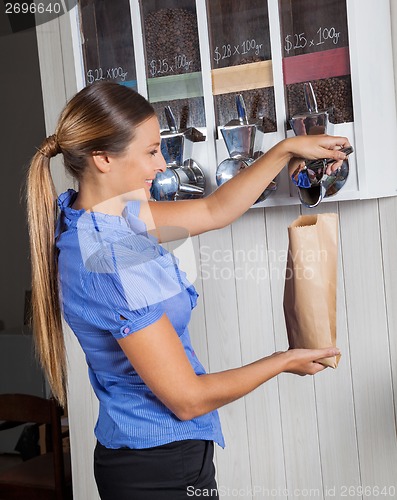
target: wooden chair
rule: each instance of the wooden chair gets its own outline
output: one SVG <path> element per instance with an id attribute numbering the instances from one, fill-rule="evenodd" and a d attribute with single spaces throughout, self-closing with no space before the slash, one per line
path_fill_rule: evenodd
<path id="1" fill-rule="evenodd" d="M 71 467 L 70 455 L 63 452 L 61 424 L 62 409 L 54 399 L 45 399 L 37 396 L 17 394 L 0 394 L 0 421 L 4 421 L 0 430 L 27 423 L 45 424 L 46 436 L 46 452 L 3 471 L 0 475 L 0 500 L 22 499 L 37 500 L 69 500 L 73 498 L 72 492 Z"/>

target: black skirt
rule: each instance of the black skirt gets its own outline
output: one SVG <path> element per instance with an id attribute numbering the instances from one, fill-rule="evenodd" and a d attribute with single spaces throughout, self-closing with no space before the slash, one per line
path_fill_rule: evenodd
<path id="1" fill-rule="evenodd" d="M 178 500 L 201 497 L 219 499 L 215 477 L 215 468 L 213 462 L 213 455 L 214 447 L 212 441 L 194 440 L 182 440 L 155 447 L 143 449 L 108 449 L 97 442 L 94 454 L 94 468 L 95 478 L 101 500 Z"/>

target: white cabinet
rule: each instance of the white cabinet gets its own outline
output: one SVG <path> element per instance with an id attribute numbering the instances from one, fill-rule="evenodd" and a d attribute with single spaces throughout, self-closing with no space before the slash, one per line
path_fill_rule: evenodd
<path id="1" fill-rule="evenodd" d="M 163 128 L 167 127 L 162 107 L 170 103 L 180 125 L 194 126 L 205 133 L 207 141 L 195 145 L 192 156 L 202 166 L 207 179 L 206 192 L 216 189 L 215 174 L 217 165 L 229 155 L 218 129 L 235 114 L 234 95 L 240 91 L 246 100 L 248 115 L 264 123 L 265 132 L 259 147 L 263 152 L 292 132 L 287 124 L 292 113 L 306 109 L 300 88 L 304 81 L 312 81 L 318 92 L 319 107 L 330 108 L 335 117 L 330 133 L 349 136 L 356 152 L 349 158 L 350 172 L 346 184 L 330 201 L 394 196 L 397 192 L 397 170 L 394 164 L 397 153 L 397 128 L 392 46 L 390 1 L 386 0 L 324 0 L 320 2 L 305 0 L 228 0 L 168 0 L 161 2 L 154 0 L 127 0 L 107 4 L 103 13 L 103 2 L 82 0 L 71 17 L 79 88 L 98 79 L 111 79 L 134 87 L 153 102 Z M 284 170 L 280 175 L 278 190 L 256 207 L 295 204 L 300 202 Z"/>

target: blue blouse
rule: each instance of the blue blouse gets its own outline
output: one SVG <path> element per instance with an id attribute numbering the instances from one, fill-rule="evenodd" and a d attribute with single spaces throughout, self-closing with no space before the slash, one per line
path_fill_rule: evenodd
<path id="1" fill-rule="evenodd" d="M 147 448 L 178 440 L 191 439 L 213 440 L 223 447 L 224 443 L 218 413 L 214 411 L 188 421 L 181 421 L 160 401 L 144 383 L 116 341 L 157 321 L 165 312 L 182 342 L 186 354 L 196 374 L 204 374 L 205 370 L 197 358 L 192 347 L 187 326 L 198 296 L 194 287 L 178 267 L 176 258 L 157 243 L 155 238 L 147 233 L 145 223 L 138 218 L 140 201 L 129 202 L 121 216 L 71 209 L 77 193 L 71 189 L 59 196 L 58 205 L 61 211 L 56 230 L 56 245 L 59 252 L 58 263 L 61 297 L 64 318 L 76 335 L 85 353 L 91 384 L 99 400 L 99 414 L 95 429 L 95 434 L 99 442 L 109 448 Z"/>

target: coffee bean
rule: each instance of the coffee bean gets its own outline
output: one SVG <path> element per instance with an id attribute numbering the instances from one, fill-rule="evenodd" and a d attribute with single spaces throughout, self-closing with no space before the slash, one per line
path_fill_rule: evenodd
<path id="1" fill-rule="evenodd" d="M 200 52 L 196 12 L 191 10 L 176 8 L 174 9 L 161 9 L 147 13 L 144 17 L 145 43 L 148 78 L 177 75 L 201 71 Z M 160 122 L 161 129 L 169 129 L 165 118 L 164 109 L 168 104 L 174 113 L 178 127 L 182 129 L 189 127 L 205 127 L 205 120 L 204 101 L 202 97 L 185 99 L 169 100 L 162 102 L 152 103 Z"/>
<path id="2" fill-rule="evenodd" d="M 232 93 L 215 96 L 215 107 L 216 111 L 217 125 L 222 126 L 226 124 L 230 121 L 238 118 L 236 104 L 236 95 L 242 94 L 246 107 L 249 121 L 257 121 L 262 123 L 265 132 L 273 132 L 277 130 L 274 94 L 274 87 L 270 87 Z"/>
<path id="3" fill-rule="evenodd" d="M 145 38 L 148 78 L 197 72 L 201 71 L 199 43 L 196 12 L 186 9 L 176 8 L 174 9 L 161 9 L 147 13 L 144 17 Z M 312 83 L 317 100 L 319 110 L 329 110 L 331 123 L 353 122 L 353 112 L 351 82 L 350 75 L 314 81 Z M 164 107 L 170 104 L 180 128 L 191 127 L 206 127 L 203 97 L 183 99 L 153 103 L 159 119 L 162 130 L 168 128 L 164 114 Z M 242 93 L 250 120 L 262 120 L 266 132 L 276 131 L 276 117 L 273 87 L 238 92 Z M 221 126 L 238 117 L 235 102 L 237 93 L 219 95 L 214 98 L 217 125 Z M 289 118 L 298 113 L 307 112 L 302 83 L 286 86 L 286 96 L 287 114 Z M 241 58 L 237 64 L 246 64 L 264 60 L 259 57 Z M 183 57 L 186 64 L 175 64 L 177 56 Z M 155 61 L 157 73 L 151 66 L 151 61 Z"/>
<path id="4" fill-rule="evenodd" d="M 324 110 L 328 110 L 330 122 L 335 124 L 347 122 L 351 122 L 354 120 L 352 98 L 351 79 L 349 75 L 348 76 L 335 77 L 311 82 L 316 98 L 319 111 Z M 308 111 L 305 103 L 303 82 L 302 83 L 292 84 L 286 86 L 287 114 L 290 118 L 296 114 L 305 113 Z"/>
<path id="5" fill-rule="evenodd" d="M 144 26 L 145 34 L 146 54 L 148 69 L 148 78 L 152 77 L 165 76 L 169 74 L 175 75 L 201 71 L 197 18 L 195 11 L 191 11 L 186 9 L 176 8 L 174 9 L 161 9 L 147 13 L 144 17 Z M 158 74 L 154 74 L 154 69 L 150 65 L 152 61 L 156 61 Z M 174 58 L 179 55 L 183 56 L 184 60 L 178 63 Z"/>
<path id="6" fill-rule="evenodd" d="M 160 128 L 163 130 L 168 130 L 168 125 L 165 116 L 164 110 L 165 106 L 170 106 L 176 119 L 177 126 L 181 129 L 192 127 L 198 128 L 199 127 L 205 127 L 206 125 L 204 105 L 204 97 L 196 97 L 196 98 L 172 100 L 162 102 L 152 103 L 160 123 Z"/>

